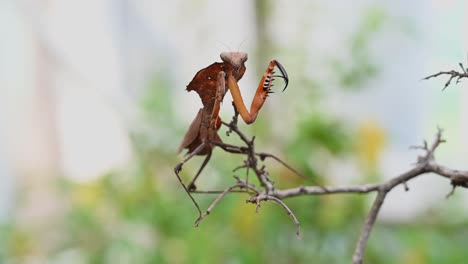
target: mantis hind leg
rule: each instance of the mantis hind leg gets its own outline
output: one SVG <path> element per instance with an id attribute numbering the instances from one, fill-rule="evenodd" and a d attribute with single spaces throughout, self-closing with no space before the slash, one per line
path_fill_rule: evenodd
<path id="1" fill-rule="evenodd" d="M 196 190 L 196 187 L 195 182 L 203 170 L 206 165 L 210 160 L 212 154 L 211 150 L 207 155 L 202 164 L 197 173 L 188 186 L 188 191 L 191 192 Z"/>
<path id="2" fill-rule="evenodd" d="M 185 191 L 188 195 L 192 201 L 196 208 L 199 214 L 199 218 L 201 217 L 202 213 L 200 208 L 198 204 L 191 194 L 189 190 L 183 182 L 179 174 L 179 173 L 182 169 L 182 166 L 195 155 L 203 151 L 205 147 L 206 144 L 203 142 L 180 163 L 175 166 L 174 171 L 180 183 L 183 187 Z M 197 177 L 198 175 L 200 173 L 197 173 Z"/>

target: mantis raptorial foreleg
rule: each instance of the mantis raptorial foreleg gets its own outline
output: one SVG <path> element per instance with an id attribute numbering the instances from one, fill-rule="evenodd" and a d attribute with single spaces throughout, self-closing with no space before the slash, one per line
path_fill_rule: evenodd
<path id="1" fill-rule="evenodd" d="M 251 104 L 250 113 L 246 107 L 238 86 L 237 81 L 232 75 L 228 76 L 228 86 L 234 101 L 236 107 L 238 111 L 245 123 L 249 124 L 253 123 L 256 119 L 259 111 L 263 105 L 269 93 L 273 93 L 271 91 L 272 83 L 275 77 L 279 77 L 284 79 L 286 83 L 285 90 L 288 84 L 288 77 L 286 72 L 280 63 L 276 60 L 272 60 L 269 64 L 259 83 L 254 97 Z M 274 67 L 278 67 L 283 75 L 274 75 Z"/>

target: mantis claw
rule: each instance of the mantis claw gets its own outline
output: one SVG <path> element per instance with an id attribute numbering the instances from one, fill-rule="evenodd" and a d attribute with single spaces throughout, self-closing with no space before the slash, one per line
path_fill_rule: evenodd
<path id="1" fill-rule="evenodd" d="M 273 60 L 280 71 L 282 75 L 275 75 L 272 77 L 278 77 L 283 79 L 285 83 L 285 86 L 282 91 L 284 92 L 286 89 L 288 85 L 289 81 L 288 75 L 286 71 L 282 65 L 277 60 Z"/>

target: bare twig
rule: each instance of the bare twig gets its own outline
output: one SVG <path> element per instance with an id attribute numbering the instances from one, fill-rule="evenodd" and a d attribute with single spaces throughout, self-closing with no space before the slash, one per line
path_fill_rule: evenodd
<path id="1" fill-rule="evenodd" d="M 193 190 L 195 191 L 191 191 L 191 193 L 200 194 L 220 194 L 224 192 L 226 190 Z M 231 190 L 230 193 L 247 193 L 247 191 L 242 189 L 238 189 L 240 190 Z"/>
<path id="2" fill-rule="evenodd" d="M 236 178 L 238 182 L 235 184 L 224 190 L 215 200 L 204 213 L 199 216 L 195 223 L 195 227 L 198 227 L 201 221 L 208 215 L 209 215 L 214 208 L 222 199 L 227 194 L 233 191 L 234 189 L 239 188 L 244 188 L 247 190 L 251 189 L 250 190 L 254 191 L 258 196 L 259 192 L 254 186 L 253 186 L 243 181 L 239 178 L 235 177 Z M 246 190 L 245 193 L 249 193 Z"/>
<path id="3" fill-rule="evenodd" d="M 196 228 L 204 218 L 211 213 L 212 209 L 220 202 L 223 197 L 233 189 L 240 187 L 244 184 L 241 183 L 236 183 L 222 192 L 216 199 L 203 214 L 202 213 L 196 221 L 195 224 Z"/>
<path id="4" fill-rule="evenodd" d="M 283 208 L 286 212 L 292 219 L 295 224 L 296 228 L 296 234 L 299 238 L 300 236 L 300 223 L 297 218 L 288 206 L 278 198 L 270 195 L 260 195 L 256 197 L 252 197 L 246 201 L 248 202 L 257 204 L 257 209 L 259 206 L 259 202 L 262 201 L 272 201 L 278 204 L 283 207 Z"/>
<path id="5" fill-rule="evenodd" d="M 368 215 L 364 226 L 362 230 L 358 241 L 356 247 L 353 257 L 353 264 L 362 264 L 363 256 L 367 243 L 370 233 L 374 225 L 381 207 L 382 207 L 384 201 L 387 193 L 386 191 L 379 191 L 370 211 Z"/>
<path id="6" fill-rule="evenodd" d="M 456 179 L 460 187 L 464 183 L 468 183 L 468 171 L 453 170 L 433 162 L 430 162 L 426 164 L 419 164 L 410 170 L 395 177 L 386 182 L 379 184 L 345 185 L 347 186 L 325 186 L 325 190 L 316 186 L 304 186 L 286 189 L 276 189 L 272 195 L 281 199 L 307 195 L 324 195 L 341 193 L 345 194 L 377 192 L 380 188 L 393 188 L 398 185 L 406 182 L 418 176 L 431 172 L 443 177 L 450 179 L 452 181 Z"/>
<path id="7" fill-rule="evenodd" d="M 210 214 L 213 209 L 223 198 L 228 193 L 232 191 L 232 189 L 234 189 L 238 187 L 240 187 L 243 185 L 240 183 L 236 183 L 222 192 L 210 206 L 205 212 L 198 217 L 197 221 L 195 221 L 195 226 L 201 225 L 200 224 L 200 223 L 206 216 Z"/>
<path id="8" fill-rule="evenodd" d="M 455 71 L 456 70 L 446 71 L 441 71 L 437 73 L 430 75 L 424 78 L 423 79 L 423 80 L 427 80 L 431 78 L 437 77 L 441 75 L 448 75 L 450 76 L 446 83 L 445 84 L 443 90 L 444 90 L 450 85 L 452 80 L 456 78 L 456 84 L 457 84 L 464 78 L 468 78 L 468 68 L 464 68 L 463 64 L 461 63 L 458 64 L 462 70 L 461 72 Z"/>

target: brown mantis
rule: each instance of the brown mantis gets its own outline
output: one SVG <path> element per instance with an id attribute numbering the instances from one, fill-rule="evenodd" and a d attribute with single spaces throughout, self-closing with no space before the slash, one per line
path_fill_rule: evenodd
<path id="1" fill-rule="evenodd" d="M 229 90 L 232 96 L 235 107 L 246 124 L 252 124 L 256 119 L 258 114 L 273 86 L 274 77 L 284 78 L 285 84 L 284 91 L 287 86 L 289 81 L 287 73 L 281 64 L 276 60 L 271 60 L 260 81 L 258 86 L 249 111 L 246 107 L 239 89 L 238 82 L 243 76 L 246 70 L 245 63 L 248 58 L 247 53 L 241 52 L 223 52 L 220 56 L 223 62 L 216 62 L 198 72 L 193 79 L 187 86 L 187 91 L 196 91 L 202 100 L 203 106 L 200 110 L 187 131 L 179 148 L 179 152 L 186 148 L 188 151 L 183 161 L 178 164 L 175 168 L 175 173 L 178 179 L 193 202 L 201 217 L 201 211 L 197 203 L 190 193 L 196 190 L 195 181 L 201 173 L 211 157 L 214 146 L 219 145 L 222 141 L 217 132 L 221 125 L 221 120 L 218 115 L 225 93 Z M 179 175 L 183 165 L 195 155 L 207 155 L 192 181 L 189 183 L 188 187 L 184 184 Z M 282 75 L 274 75 L 274 70 L 275 66 L 279 69 Z M 224 150 L 230 152 L 236 152 L 236 150 L 232 150 L 227 147 L 223 147 Z"/>

